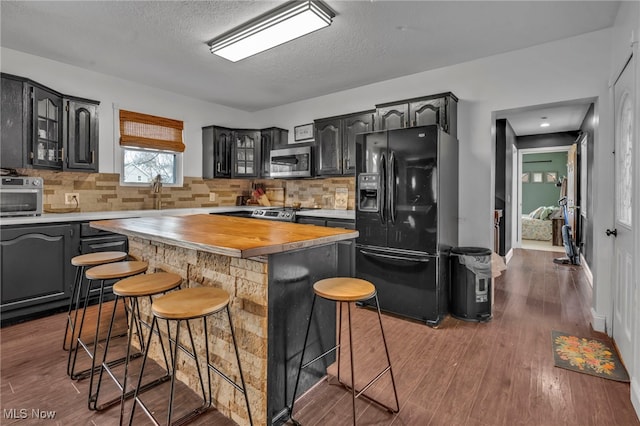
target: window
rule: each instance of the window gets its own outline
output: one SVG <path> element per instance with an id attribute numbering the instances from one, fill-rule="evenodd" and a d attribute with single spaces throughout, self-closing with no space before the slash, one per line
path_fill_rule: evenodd
<path id="1" fill-rule="evenodd" d="M 182 171 L 182 153 L 185 147 L 182 141 L 183 122 L 165 118 L 128 111 L 120 110 L 120 145 L 122 149 L 122 163 L 121 184 L 130 185 L 149 185 L 159 175 L 163 184 L 170 185 L 181 185 L 183 180 Z"/>
<path id="2" fill-rule="evenodd" d="M 122 179 L 123 183 L 150 183 L 157 175 L 161 175 L 161 181 L 166 184 L 177 184 L 176 164 L 178 163 L 178 154 L 174 152 L 159 151 L 151 150 L 142 150 L 125 148 L 123 154 L 123 175 Z"/>

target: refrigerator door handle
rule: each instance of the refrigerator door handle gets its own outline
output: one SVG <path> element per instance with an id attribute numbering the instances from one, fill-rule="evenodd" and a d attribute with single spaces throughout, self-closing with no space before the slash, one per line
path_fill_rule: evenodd
<path id="1" fill-rule="evenodd" d="M 381 182 L 381 189 L 380 194 L 382 198 L 380 202 L 379 214 L 381 222 L 384 226 L 386 224 L 386 220 L 385 213 L 387 197 L 386 194 L 386 159 L 383 153 L 380 158 L 380 163 L 379 170 L 381 171 L 380 175 L 382 176 L 383 182 Z"/>
<path id="2" fill-rule="evenodd" d="M 389 211 L 389 218 L 391 223 L 395 224 L 396 216 L 396 200 L 395 163 L 395 153 L 392 151 L 390 155 L 389 164 L 389 179 L 388 183 Z"/>
<path id="3" fill-rule="evenodd" d="M 377 257 L 395 260 L 399 260 L 413 262 L 426 263 L 430 262 L 428 258 L 417 258 L 400 256 L 378 253 L 370 252 L 365 250 L 361 250 L 361 253 L 366 256 Z"/>

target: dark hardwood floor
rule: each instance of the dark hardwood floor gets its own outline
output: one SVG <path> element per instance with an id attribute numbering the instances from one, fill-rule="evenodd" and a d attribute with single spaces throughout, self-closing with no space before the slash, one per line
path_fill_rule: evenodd
<path id="1" fill-rule="evenodd" d="M 507 269 L 495 282 L 495 301 L 492 321 L 482 324 L 462 321 L 449 317 L 437 328 L 385 315 L 383 319 L 400 400 L 400 413 L 391 414 L 363 398 L 356 401 L 358 425 L 640 425 L 629 399 L 629 384 L 599 378 L 554 367 L 551 345 L 551 330 L 557 330 L 607 340 L 607 336 L 593 331 L 589 324 L 591 290 L 580 267 L 553 264 L 552 260 L 558 253 L 517 249 Z M 114 408 L 98 413 L 87 410 L 87 380 L 73 381 L 65 375 L 66 353 L 61 346 L 65 315 L 61 314 L 3 328 L 0 335 L 1 343 L 0 424 L 116 425 L 119 409 Z M 351 425 L 351 395 L 331 379 L 322 382 L 298 400 L 294 417 L 304 425 Z M 372 348 L 380 340 L 374 312 L 364 309 L 354 309 L 354 324 L 357 386 L 368 381 L 384 363 L 382 347 Z M 56 411 L 55 420 L 9 420 L 5 414 L 12 409 L 38 409 Z M 388 374 L 366 392 L 383 402 L 394 404 Z M 233 424 L 213 410 L 193 424 Z M 139 409 L 134 424 L 151 424 Z M 162 394 L 148 398 L 161 406 Z M 348 367 L 343 364 L 342 377 L 349 376 Z M 343 362 L 348 359 L 348 353 L 343 353 Z"/>

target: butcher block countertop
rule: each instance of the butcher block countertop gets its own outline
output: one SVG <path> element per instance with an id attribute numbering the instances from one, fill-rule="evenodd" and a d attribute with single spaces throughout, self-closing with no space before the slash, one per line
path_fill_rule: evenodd
<path id="1" fill-rule="evenodd" d="M 99 229 L 136 237 L 184 248 L 204 251 L 239 258 L 248 258 L 282 252 L 356 238 L 358 231 L 335 228 L 329 228 L 310 225 L 217 215 L 199 214 L 197 215 L 146 217 L 97 221 L 89 223 L 93 227 Z"/>

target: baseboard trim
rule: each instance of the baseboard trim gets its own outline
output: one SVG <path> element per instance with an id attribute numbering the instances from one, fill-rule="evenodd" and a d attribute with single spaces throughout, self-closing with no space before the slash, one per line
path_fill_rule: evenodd
<path id="1" fill-rule="evenodd" d="M 638 378 L 633 378 L 632 376 L 631 383 L 631 400 L 632 404 L 635 409 L 636 415 L 640 421 L 640 383 Z"/>
<path id="2" fill-rule="evenodd" d="M 505 264 L 508 264 L 511 259 L 513 256 L 513 248 L 512 248 L 506 253 L 505 258 Z"/>
<path id="3" fill-rule="evenodd" d="M 592 306 L 591 311 L 591 325 L 594 330 L 599 332 L 606 333 L 607 333 L 607 328 L 606 317 L 607 316 L 598 314 Z"/>
<path id="4" fill-rule="evenodd" d="M 593 288 L 593 275 L 591 271 L 588 263 L 582 254 L 580 254 L 580 261 L 582 268 L 589 283 L 592 288 Z"/>

